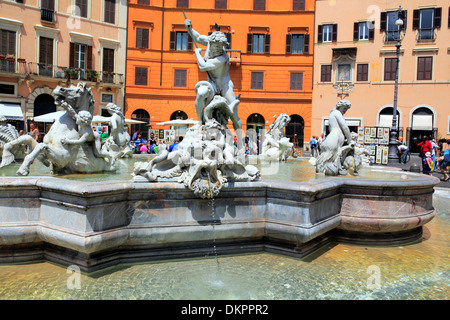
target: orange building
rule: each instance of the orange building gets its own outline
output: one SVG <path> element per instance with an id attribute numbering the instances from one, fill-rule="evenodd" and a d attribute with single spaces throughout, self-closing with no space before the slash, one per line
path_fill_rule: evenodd
<path id="1" fill-rule="evenodd" d="M 130 0 L 129 4 L 125 108 L 127 117 L 143 120 L 149 123 L 152 129 L 165 128 L 156 124 L 161 122 L 176 119 L 188 119 L 197 120 L 195 108 L 195 86 L 198 81 L 206 80 L 206 74 L 198 69 L 194 51 L 195 45 L 188 35 L 184 23 L 183 10 L 192 23 L 193 29 L 204 35 L 213 31 L 216 22 L 229 39 L 230 45 L 227 49 L 231 64 L 230 75 L 235 87 L 235 95 L 241 94 L 238 113 L 241 120 L 243 130 L 253 129 L 264 137 L 263 133 L 273 122 L 275 116 L 285 113 L 291 116 L 291 123 L 286 130 L 287 136 L 298 141 L 299 146 L 303 146 L 303 137 L 310 137 L 312 94 L 314 10 L 314 0 L 275 1 L 271 0 Z M 146 133 L 148 126 L 144 125 L 140 127 L 133 126 L 132 131 L 139 129 Z"/>

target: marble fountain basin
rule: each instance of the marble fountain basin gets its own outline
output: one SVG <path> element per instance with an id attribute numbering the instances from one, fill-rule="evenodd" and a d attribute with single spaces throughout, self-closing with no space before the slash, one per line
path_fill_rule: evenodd
<path id="1" fill-rule="evenodd" d="M 432 199 L 438 179 L 434 177 L 398 171 L 375 170 L 369 169 L 359 177 L 332 177 L 316 176 L 312 167 L 308 167 L 307 161 L 294 160 L 279 165 L 278 174 L 265 176 L 262 169 L 262 180 L 255 182 L 228 182 L 215 199 L 199 199 L 188 189 L 176 182 L 136 183 L 129 179 L 115 180 L 113 175 L 103 179 L 101 175 L 94 180 L 48 176 L 32 176 L 26 177 L 0 176 L 0 263 L 23 262 L 45 260 L 64 265 L 77 264 L 83 272 L 89 272 L 122 263 L 204 256 L 214 247 L 217 254 L 233 254 L 263 251 L 303 257 L 332 241 L 350 242 L 367 245 L 397 245 L 421 241 L 422 227 L 435 216 Z"/>

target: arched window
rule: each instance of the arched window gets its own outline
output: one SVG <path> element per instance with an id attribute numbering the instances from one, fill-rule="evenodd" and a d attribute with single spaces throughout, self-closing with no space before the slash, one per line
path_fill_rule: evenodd
<path id="1" fill-rule="evenodd" d="M 417 143 L 421 140 L 423 136 L 432 137 L 436 138 L 437 130 L 434 126 L 435 118 L 434 120 L 435 115 L 433 110 L 425 105 L 421 105 L 412 110 L 411 117 L 411 126 L 409 132 L 409 143 L 411 152 L 419 152 L 419 148 L 417 147 Z"/>
<path id="2" fill-rule="evenodd" d="M 289 124 L 286 126 L 285 130 L 285 134 L 295 146 L 296 147 L 303 148 L 304 140 L 304 120 L 300 115 L 294 114 L 290 116 L 291 120 Z"/>
<path id="3" fill-rule="evenodd" d="M 147 140 L 148 138 L 148 132 L 150 121 L 150 116 L 148 112 L 146 110 L 142 109 L 137 109 L 132 113 L 131 118 L 131 119 L 145 122 L 146 123 L 139 124 L 135 124 L 131 125 L 131 129 L 132 139 L 134 135 L 134 133 L 138 132 L 141 133 L 142 137 Z"/>
<path id="4" fill-rule="evenodd" d="M 42 94 L 38 96 L 37 96 L 34 102 L 34 117 L 54 112 L 56 111 L 56 107 L 54 98 L 49 94 Z"/>

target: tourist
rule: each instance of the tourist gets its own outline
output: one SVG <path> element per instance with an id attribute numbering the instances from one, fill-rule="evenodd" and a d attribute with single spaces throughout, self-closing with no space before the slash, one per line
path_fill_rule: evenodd
<path id="1" fill-rule="evenodd" d="M 171 146 L 170 144 L 169 151 L 170 152 L 178 150 L 178 147 L 179 143 L 177 139 Z"/>
<path id="2" fill-rule="evenodd" d="M 321 150 L 320 147 L 324 140 L 324 135 L 323 132 L 319 138 L 318 136 L 317 143 L 317 148 L 319 154 Z"/>
<path id="3" fill-rule="evenodd" d="M 316 141 L 315 136 L 313 136 L 310 141 L 310 145 L 311 153 L 312 157 L 317 157 L 318 153 L 317 155 L 317 139 Z"/>
<path id="4" fill-rule="evenodd" d="M 140 153 L 140 146 L 143 142 L 144 140 L 142 138 L 141 134 L 139 133 L 136 138 L 136 140 L 134 140 L 134 153 L 136 154 Z"/>
<path id="5" fill-rule="evenodd" d="M 434 169 L 434 162 L 432 161 L 431 152 L 427 151 L 424 158 L 423 172 L 424 174 L 431 175 L 431 173 Z"/>
<path id="6" fill-rule="evenodd" d="M 162 151 L 167 150 L 167 145 L 166 145 L 164 140 L 162 140 L 159 145 L 158 147 L 159 151 L 160 152 L 164 152 Z"/>
<path id="7" fill-rule="evenodd" d="M 31 135 L 37 142 L 39 139 L 39 135 L 40 135 L 39 131 L 36 127 L 34 123 L 30 123 L 30 131 L 29 135 Z"/>
<path id="8" fill-rule="evenodd" d="M 155 143 L 153 147 L 153 150 L 155 154 L 158 154 L 159 152 L 158 142 L 156 140 Z"/>
<path id="9" fill-rule="evenodd" d="M 439 147 L 434 138 L 430 139 L 430 142 L 432 146 L 431 154 L 432 156 L 433 163 L 435 163 L 436 153 L 436 152 Z M 433 171 L 434 173 L 435 171 L 435 167 Z"/>
<path id="10" fill-rule="evenodd" d="M 25 134 L 24 131 L 25 130 L 20 130 L 19 133 L 20 136 L 23 136 Z"/>
<path id="11" fill-rule="evenodd" d="M 154 153 L 158 153 L 153 151 L 155 150 L 154 149 L 157 142 L 154 136 L 154 135 L 153 131 L 150 136 L 149 143 L 149 152 L 150 154 Z"/>
<path id="12" fill-rule="evenodd" d="M 406 164 L 407 155 L 409 151 L 409 148 L 407 147 L 405 142 L 404 142 L 402 137 L 398 137 L 400 138 L 397 140 L 398 147 L 398 151 L 400 158 L 400 162 Z"/>
<path id="13" fill-rule="evenodd" d="M 429 151 L 431 156 L 431 152 L 432 146 L 430 142 L 427 137 L 428 136 L 424 136 L 423 135 L 422 140 L 418 145 L 420 149 L 420 154 L 418 155 L 422 158 L 422 162 L 423 172 L 425 172 L 426 161 L 425 160 L 425 154 Z"/>
<path id="14" fill-rule="evenodd" d="M 441 171 L 444 175 L 444 177 L 440 180 L 445 181 L 449 180 L 450 160 L 450 140 L 447 140 L 443 139 L 442 144 L 442 155 L 439 157 L 437 161 Z"/>
<path id="15" fill-rule="evenodd" d="M 106 132 L 106 128 L 105 127 L 101 127 L 101 132 L 100 139 L 103 144 L 106 140 L 107 139 L 109 138 L 109 134 Z"/>
<path id="16" fill-rule="evenodd" d="M 147 154 L 148 152 L 148 150 L 147 145 L 142 143 L 139 148 L 141 154 Z"/>

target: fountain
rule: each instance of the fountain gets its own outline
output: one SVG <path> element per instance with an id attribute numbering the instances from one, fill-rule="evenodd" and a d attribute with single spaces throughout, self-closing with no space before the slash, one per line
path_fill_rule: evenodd
<path id="1" fill-rule="evenodd" d="M 432 200 L 434 189 L 439 180 L 428 176 L 395 172 L 385 179 L 371 179 L 340 174 L 356 174 L 359 168 L 351 135 L 345 134 L 350 144 L 343 147 L 342 131 L 338 131 L 326 140 L 329 145 L 317 160 L 317 179 L 302 182 L 261 179 L 265 168 L 244 164 L 241 137 L 236 147 L 226 125 L 229 118 L 239 138 L 241 126 L 237 111 L 238 102 L 228 72 L 228 57 L 223 48 L 223 35 L 218 30 L 209 36 L 201 36 L 191 28 L 189 20 L 184 23 L 194 40 L 209 47 L 203 58 L 199 49 L 195 50 L 199 68 L 208 72 L 208 81 L 199 82 L 196 87 L 197 97 L 195 102 L 200 122 L 188 131 L 176 152 L 163 152 L 148 162 L 136 162 L 132 179 L 103 181 L 100 174 L 98 181 L 80 181 L 52 176 L 27 176 L 33 160 L 39 159 L 55 173 L 73 172 L 115 174 L 122 151 L 109 156 L 95 152 L 111 152 L 95 146 L 96 137 L 82 127 L 81 111 L 86 111 L 92 115 L 93 100 L 84 84 L 55 90 L 56 102 L 68 110 L 53 126 L 41 145 L 22 137 L 5 145 L 2 162 L 11 161 L 11 148 L 26 143 L 33 150 L 25 159 L 18 172 L 22 177 L 0 177 L 0 263 L 33 261 L 43 259 L 64 265 L 77 265 L 83 272 L 91 272 L 122 263 L 205 256 L 214 242 L 214 255 L 260 252 L 264 251 L 298 257 L 304 257 L 335 241 L 369 244 L 406 244 L 421 240 L 423 228 L 435 215 Z M 279 173 L 278 167 L 289 164 L 286 160 L 291 147 L 280 134 L 280 129 L 288 119 L 282 115 L 272 141 L 282 140 L 282 147 L 276 151 L 276 144 L 270 144 L 262 159 L 271 154 L 270 171 L 275 179 Z M 334 111 L 338 123 L 342 114 Z M 213 216 L 209 202 L 214 201 Z"/>

